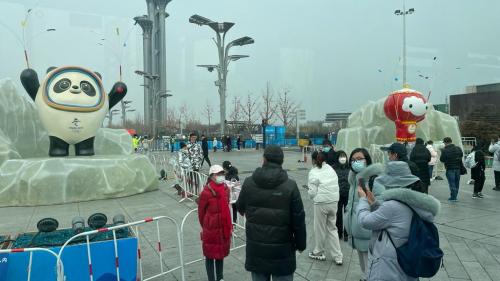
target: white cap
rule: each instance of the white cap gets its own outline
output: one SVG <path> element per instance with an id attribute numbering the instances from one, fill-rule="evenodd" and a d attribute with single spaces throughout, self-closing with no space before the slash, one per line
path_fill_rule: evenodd
<path id="1" fill-rule="evenodd" d="M 224 171 L 223 167 L 219 165 L 212 165 L 209 170 L 209 175 L 216 174 L 217 174 Z"/>

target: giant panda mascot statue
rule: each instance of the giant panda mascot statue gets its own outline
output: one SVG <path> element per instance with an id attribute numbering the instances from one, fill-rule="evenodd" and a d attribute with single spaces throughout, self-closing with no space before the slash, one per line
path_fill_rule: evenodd
<path id="1" fill-rule="evenodd" d="M 25 69 L 21 74 L 20 78 L 23 86 L 36 105 L 42 123 L 49 133 L 50 144 L 49 155 L 54 157 L 69 156 L 69 145 L 75 145 L 75 155 L 80 156 L 89 156 L 94 155 L 94 138 L 110 108 L 117 104 L 125 95 L 127 91 L 126 85 L 122 82 L 115 83 L 108 95 L 102 85 L 100 74 L 78 66 L 66 66 L 64 67 L 52 67 L 47 70 L 47 75 L 40 85 L 37 74 L 33 69 Z"/>

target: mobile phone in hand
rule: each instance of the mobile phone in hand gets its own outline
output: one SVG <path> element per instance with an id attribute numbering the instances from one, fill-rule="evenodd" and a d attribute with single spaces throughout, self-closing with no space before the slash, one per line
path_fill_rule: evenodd
<path id="1" fill-rule="evenodd" d="M 358 179 L 358 186 L 362 187 L 363 190 L 366 194 L 368 190 L 366 186 L 365 180 L 363 178 L 359 178 L 361 179 Z"/>

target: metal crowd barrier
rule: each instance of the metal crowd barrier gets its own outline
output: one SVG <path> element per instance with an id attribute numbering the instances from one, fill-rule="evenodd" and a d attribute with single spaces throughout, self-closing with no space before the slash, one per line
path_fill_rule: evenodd
<path id="1" fill-rule="evenodd" d="M 14 249 L 6 249 L 0 250 L 0 254 L 5 253 L 12 254 L 29 252 L 29 259 L 27 267 L 27 281 L 31 281 L 31 275 L 33 260 L 33 253 L 38 252 L 43 252 L 48 253 L 56 258 L 56 266 L 54 269 L 56 273 L 56 280 L 59 281 L 64 281 L 64 268 L 62 263 L 59 259 L 59 257 L 56 253 L 49 249 L 41 248 L 16 248 Z"/>
<path id="2" fill-rule="evenodd" d="M 230 252 L 232 252 L 238 249 L 242 248 L 246 246 L 246 243 L 242 244 L 243 245 L 236 246 L 235 241 L 236 238 L 240 237 L 236 235 L 234 231 L 236 228 L 240 229 L 245 230 L 244 223 L 243 225 L 235 224 L 233 223 L 232 243 L 233 247 L 230 248 Z M 181 244 L 182 242 L 182 247 L 184 247 L 184 229 L 187 220 L 190 215 L 194 213 L 197 213 L 198 209 L 194 209 L 190 211 L 183 217 L 183 219 L 181 225 L 181 235 L 182 239 Z M 187 265 L 188 266 L 204 260 L 206 259 L 203 256 L 199 258 L 191 261 L 189 261 L 184 263 L 183 266 L 185 269 Z"/>
<path id="3" fill-rule="evenodd" d="M 120 281 L 119 254 L 117 244 L 116 232 L 117 230 L 129 227 L 134 227 L 135 233 L 137 237 L 137 255 L 139 263 L 139 280 L 145 281 L 154 279 L 165 275 L 177 270 L 180 270 L 181 274 L 181 280 L 185 281 L 182 243 L 181 230 L 178 224 L 173 218 L 165 216 L 160 216 L 152 218 L 146 218 L 142 220 L 125 224 L 84 232 L 83 232 L 72 237 L 62 246 L 57 256 L 57 263 L 62 265 L 61 258 L 66 248 L 71 242 L 80 237 L 85 237 L 86 241 L 89 273 L 89 280 L 94 281 L 93 272 L 92 257 L 90 240 L 89 236 L 97 233 L 108 232 L 112 232 L 114 245 L 116 275 L 117 281 Z M 144 224 L 150 223 L 151 222 L 156 222 L 157 234 L 157 251 L 159 258 L 160 272 L 153 276 L 144 279 L 142 264 L 142 259 L 140 243 L 139 227 Z M 161 241 L 159 222 L 161 220 L 167 220 L 173 223 L 176 227 L 179 258 L 180 265 L 166 271 L 163 261 Z M 63 277 L 64 273 L 61 266 L 57 276 Z M 62 281 L 64 279 L 58 279 L 58 281 Z"/>
<path id="4" fill-rule="evenodd" d="M 182 189 L 182 199 L 178 202 L 182 202 L 186 200 L 194 201 L 192 197 L 197 198 L 202 190 L 208 179 L 208 176 L 202 173 L 194 171 L 186 170 L 178 167 L 173 169 L 176 173 L 176 177 L 179 181 L 178 185 L 179 184 Z"/>

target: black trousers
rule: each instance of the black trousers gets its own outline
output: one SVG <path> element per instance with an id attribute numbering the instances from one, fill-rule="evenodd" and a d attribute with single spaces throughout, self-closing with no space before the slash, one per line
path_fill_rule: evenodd
<path id="1" fill-rule="evenodd" d="M 500 171 L 494 171 L 495 181 L 495 187 L 500 188 Z"/>
<path id="2" fill-rule="evenodd" d="M 482 192 L 484 186 L 485 180 L 485 176 L 483 176 L 478 179 L 474 179 L 474 193 L 477 193 Z"/>
<path id="3" fill-rule="evenodd" d="M 223 279 L 223 260 L 218 260 L 210 259 L 206 258 L 205 262 L 207 274 L 208 276 L 208 281 L 219 281 Z"/>
<path id="4" fill-rule="evenodd" d="M 206 161 L 208 164 L 210 168 L 211 165 L 212 167 L 211 162 L 209 158 L 207 153 L 206 156 L 204 153 L 204 159 L 202 161 L 201 166 L 203 166 L 203 163 Z"/>
<path id="5" fill-rule="evenodd" d="M 336 216 L 337 216 L 336 223 L 337 228 L 339 237 L 340 238 L 345 237 L 343 236 L 348 234 L 347 233 L 344 228 L 343 223 L 343 217 L 344 209 L 347 205 L 348 201 L 348 196 L 340 196 L 338 204 L 338 208 Z"/>
<path id="6" fill-rule="evenodd" d="M 231 204 L 233 213 L 233 223 L 236 223 L 237 222 L 237 218 L 238 214 L 237 208 L 235 204 Z"/>

